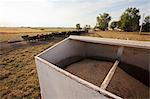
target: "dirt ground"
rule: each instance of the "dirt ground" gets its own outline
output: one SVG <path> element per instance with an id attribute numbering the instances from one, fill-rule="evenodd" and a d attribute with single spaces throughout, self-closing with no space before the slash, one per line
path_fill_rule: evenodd
<path id="1" fill-rule="evenodd" d="M 121 68 L 117 67 L 117 70 L 106 90 L 107 90 L 115 94 L 125 98 L 148 98 L 149 96 L 149 88 L 131 76 L 122 70 Z M 112 66 L 113 64 L 112 62 L 100 61 L 88 59 L 85 59 L 81 61 L 76 63 L 72 64 L 65 69 L 67 71 L 79 77 L 100 87 L 100 86 L 108 72 Z"/>

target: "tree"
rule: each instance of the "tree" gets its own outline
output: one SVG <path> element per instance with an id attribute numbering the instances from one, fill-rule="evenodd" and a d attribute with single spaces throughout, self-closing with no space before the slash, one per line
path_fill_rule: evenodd
<path id="1" fill-rule="evenodd" d="M 105 31 L 108 27 L 109 21 L 110 23 L 111 18 L 108 13 L 102 13 L 104 14 L 99 14 L 101 15 L 97 16 L 97 26 L 95 26 L 102 30 Z"/>
<path id="2" fill-rule="evenodd" d="M 114 30 L 114 28 L 118 27 L 118 22 L 116 21 L 112 21 L 114 22 L 111 22 L 110 28 Z"/>
<path id="3" fill-rule="evenodd" d="M 85 25 L 84 29 L 86 33 L 87 32 L 88 32 L 91 27 L 90 25 Z"/>
<path id="4" fill-rule="evenodd" d="M 148 17 L 145 17 L 143 25 L 143 27 L 142 31 L 146 32 L 150 32 L 150 16 L 146 16 Z"/>
<path id="5" fill-rule="evenodd" d="M 88 29 L 91 29 L 91 25 L 88 25 Z"/>
<path id="6" fill-rule="evenodd" d="M 80 24 L 76 24 L 76 29 L 79 30 L 81 29 Z"/>
<path id="7" fill-rule="evenodd" d="M 120 28 L 125 31 L 135 31 L 139 30 L 139 19 L 140 21 L 139 9 L 133 8 L 129 8 L 125 10 L 125 11 L 122 15 L 120 21 Z"/>

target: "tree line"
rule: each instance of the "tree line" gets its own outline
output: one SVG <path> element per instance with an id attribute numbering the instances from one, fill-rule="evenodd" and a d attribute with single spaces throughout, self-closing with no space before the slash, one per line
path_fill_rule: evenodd
<path id="1" fill-rule="evenodd" d="M 127 8 L 120 17 L 119 21 L 115 21 L 111 22 L 110 26 L 109 27 L 109 22 L 110 22 L 112 18 L 109 13 L 107 13 L 99 14 L 96 18 L 97 22 L 95 27 L 93 28 L 95 29 L 99 29 L 103 31 L 108 30 L 108 27 L 114 30 L 114 29 L 118 29 L 129 32 L 138 31 L 139 31 L 141 26 L 139 25 L 141 16 L 139 13 L 140 13 L 139 9 L 135 8 Z M 143 26 L 142 31 L 145 32 L 150 32 L 150 16 L 146 16 L 144 19 L 144 20 L 142 24 L 142 28 Z M 76 27 L 77 29 L 81 29 L 80 24 L 77 24 Z M 87 28 L 89 27 L 84 27 Z"/>

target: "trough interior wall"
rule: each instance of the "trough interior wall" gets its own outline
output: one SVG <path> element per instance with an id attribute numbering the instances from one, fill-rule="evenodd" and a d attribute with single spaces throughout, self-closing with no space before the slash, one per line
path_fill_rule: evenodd
<path id="1" fill-rule="evenodd" d="M 114 61 L 118 58 L 117 53 L 118 49 L 120 46 L 104 44 L 84 42 L 83 41 L 73 40 L 70 39 L 63 42 L 57 46 L 53 48 L 48 50 L 48 51 L 41 55 L 39 56 L 42 58 L 60 67 L 62 66 L 62 68 L 72 63 L 80 60 L 84 58 L 90 58 L 99 59 L 103 60 L 102 59 L 115 62 Z M 149 69 L 150 63 L 150 50 L 148 49 L 134 48 L 128 47 L 124 47 L 123 53 L 119 59 L 122 62 L 136 66 L 145 70 L 150 71 L 150 67 Z"/>

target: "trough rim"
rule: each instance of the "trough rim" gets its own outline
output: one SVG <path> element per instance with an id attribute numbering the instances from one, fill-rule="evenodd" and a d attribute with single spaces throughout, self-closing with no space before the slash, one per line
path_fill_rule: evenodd
<path id="1" fill-rule="evenodd" d="M 150 42 L 146 41 L 142 41 L 128 40 L 115 39 L 109 38 L 104 38 L 96 37 L 82 36 L 71 36 L 73 35 L 69 36 L 69 39 L 83 41 L 84 42 L 99 43 L 104 44 L 115 45 L 128 47 L 139 48 L 150 49 Z"/>
<path id="2" fill-rule="evenodd" d="M 85 36 L 76 36 L 72 35 L 67 38 L 55 44 L 49 48 L 45 50 L 34 57 L 37 57 L 41 55 L 49 50 L 54 48 L 58 45 L 64 42 L 64 41 L 71 40 L 76 40 L 85 42 L 94 43 L 106 44 L 111 45 L 123 46 L 127 47 L 140 48 L 145 49 L 149 49 L 150 51 L 150 42 L 145 41 L 141 41 L 127 40 L 116 39 L 108 38 L 91 37 Z"/>

